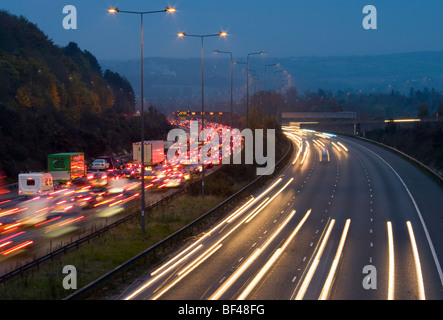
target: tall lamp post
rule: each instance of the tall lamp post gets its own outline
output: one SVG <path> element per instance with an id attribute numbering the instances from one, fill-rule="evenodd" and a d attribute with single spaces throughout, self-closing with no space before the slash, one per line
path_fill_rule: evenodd
<path id="1" fill-rule="evenodd" d="M 204 38 L 209 37 L 223 37 L 227 36 L 227 32 L 220 32 L 216 34 L 197 35 L 193 34 L 189 34 L 181 32 L 182 33 L 178 33 L 179 38 L 180 37 L 194 37 L 201 38 L 201 64 L 202 78 L 201 76 L 202 82 L 201 86 L 202 88 L 202 92 L 201 96 L 202 100 L 202 109 L 201 113 L 202 125 L 202 131 L 204 128 L 204 75 Z M 202 189 L 201 194 L 203 199 L 205 195 L 204 184 L 204 164 L 202 161 Z"/>
<path id="2" fill-rule="evenodd" d="M 145 191 L 144 174 L 145 172 L 144 161 L 144 107 L 143 72 L 143 15 L 147 14 L 162 13 L 171 13 L 176 11 L 174 7 L 169 7 L 162 10 L 150 11 L 124 11 L 117 8 L 112 8 L 107 11 L 113 13 L 121 13 L 136 14 L 140 15 L 141 23 L 141 80 L 141 108 L 140 112 L 141 122 L 141 160 L 142 164 L 141 173 L 141 223 L 142 233 L 145 234 Z"/>
<path id="3" fill-rule="evenodd" d="M 219 50 L 214 50 L 215 53 L 228 54 L 230 54 L 230 97 L 230 113 L 231 111 L 230 120 L 230 125 L 232 131 L 233 125 L 233 61 L 232 52 L 221 51 Z"/>
<path id="4" fill-rule="evenodd" d="M 247 54 L 247 82 L 246 105 L 246 128 L 250 127 L 249 126 L 249 57 L 252 55 L 261 55 L 265 53 L 264 51 L 260 51 L 260 52 L 251 53 Z"/>
<path id="5" fill-rule="evenodd" d="M 274 89 L 277 93 L 277 89 L 276 78 L 277 73 L 287 73 L 287 71 L 285 70 L 278 70 L 274 72 Z"/>

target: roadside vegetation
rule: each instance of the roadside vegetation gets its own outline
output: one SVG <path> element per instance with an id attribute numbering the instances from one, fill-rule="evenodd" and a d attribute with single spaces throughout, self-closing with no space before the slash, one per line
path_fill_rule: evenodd
<path id="1" fill-rule="evenodd" d="M 420 161 L 440 174 L 440 176 L 443 176 L 443 122 L 420 122 L 415 124 L 414 127 L 408 129 L 398 128 L 395 123 L 389 123 L 384 130 L 371 131 L 366 133 L 367 138 L 380 142 L 397 149 Z"/>
<path id="2" fill-rule="evenodd" d="M 7 177 L 5 183 L 16 183 L 18 172 L 47 171 L 47 155 L 60 152 L 83 152 L 88 160 L 101 155 L 119 154 L 125 150 L 129 152 L 133 142 L 140 140 L 141 118 L 136 116 L 135 94 L 129 81 L 119 74 L 107 69 L 103 71 L 96 58 L 90 51 L 80 49 L 74 41 L 63 47 L 57 46 L 34 24 L 23 17 L 18 17 L 0 9 L 0 168 Z M 167 118 L 151 105 L 145 115 L 145 136 L 151 139 L 164 139 L 170 128 Z"/>
<path id="3" fill-rule="evenodd" d="M 64 290 L 62 283 L 65 276 L 62 272 L 64 266 L 71 265 L 76 267 L 78 277 L 77 288 L 81 288 L 133 257 L 167 237 L 196 219 L 257 178 L 254 165 L 226 165 L 205 179 L 206 196 L 202 200 L 200 185 L 198 181 L 184 193 L 151 210 L 147 210 L 146 229 L 146 234 L 142 235 L 139 215 L 135 217 L 80 246 L 26 271 L 19 275 L 0 283 L 0 300 L 39 300 L 43 299 L 54 300 L 64 299 L 75 290 Z M 90 299 L 105 299 L 114 297 L 120 293 L 121 286 L 131 283 L 165 257 L 176 246 L 167 246 L 161 255 L 148 257 L 140 261 L 131 268 L 100 287 L 86 298 Z M 277 142 L 279 151 L 276 160 L 280 159 L 287 151 L 289 146 L 289 140 L 283 139 Z M 184 242 L 191 239 L 199 233 L 206 224 L 195 230 Z M 218 214 L 223 215 L 223 211 Z M 180 242 L 177 246 L 184 243 Z"/>

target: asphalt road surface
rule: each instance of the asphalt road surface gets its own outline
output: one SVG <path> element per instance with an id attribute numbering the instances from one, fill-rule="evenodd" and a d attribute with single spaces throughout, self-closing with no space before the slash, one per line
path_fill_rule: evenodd
<path id="1" fill-rule="evenodd" d="M 249 200 L 231 212 L 216 225 L 202 233 L 198 238 L 188 242 L 160 265 L 151 270 L 123 290 L 117 299 L 208 300 L 212 299 L 267 300 L 327 299 L 332 300 L 407 300 L 443 298 L 443 275 L 440 267 L 443 256 L 443 189 L 421 170 L 396 154 L 376 145 L 355 138 L 327 135 L 284 127 L 285 131 L 296 146 L 293 159 L 287 167 L 265 187 L 251 195 Z"/>

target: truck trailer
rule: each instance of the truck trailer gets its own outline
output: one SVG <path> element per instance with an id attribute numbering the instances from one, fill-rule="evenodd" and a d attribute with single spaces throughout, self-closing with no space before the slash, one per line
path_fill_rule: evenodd
<path id="1" fill-rule="evenodd" d="M 144 166 L 154 166 L 160 164 L 164 161 L 164 140 L 154 140 L 146 141 L 145 139 L 143 148 L 144 150 Z M 142 163 L 141 154 L 141 150 L 142 142 L 134 142 L 133 145 L 133 161 L 137 163 Z"/>
<path id="2" fill-rule="evenodd" d="M 73 179 L 81 177 L 86 175 L 86 169 L 85 162 L 84 153 L 80 152 L 72 152 L 70 153 L 62 153 L 52 154 L 48 155 L 48 170 L 52 175 L 54 181 L 57 181 L 62 184 L 70 183 Z"/>

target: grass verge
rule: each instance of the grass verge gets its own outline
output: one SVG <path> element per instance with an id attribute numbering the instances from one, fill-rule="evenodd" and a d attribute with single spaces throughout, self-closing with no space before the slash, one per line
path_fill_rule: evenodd
<path id="1" fill-rule="evenodd" d="M 143 251 L 157 243 L 210 210 L 256 178 L 254 166 L 240 165 L 239 166 L 223 167 L 216 173 L 206 178 L 205 182 L 207 194 L 202 200 L 198 187 L 192 188 L 164 204 L 146 212 L 147 216 L 146 235 L 141 234 L 140 217 L 135 217 L 97 237 L 93 238 L 89 242 L 58 256 L 0 284 L 0 300 L 55 300 L 62 299 L 71 294 L 74 290 L 67 290 L 63 288 L 63 281 L 67 274 L 63 274 L 63 267 L 69 265 L 75 266 L 77 273 L 77 288 L 83 287 Z M 87 297 L 91 299 L 105 299 L 114 295 L 118 292 L 119 285 L 123 283 L 129 284 L 141 275 L 145 270 L 159 262 L 160 256 L 150 256 L 143 259 L 114 279 L 108 281 Z M 162 257 L 174 248 L 164 248 Z M 281 149 L 287 150 L 286 143 Z"/>

